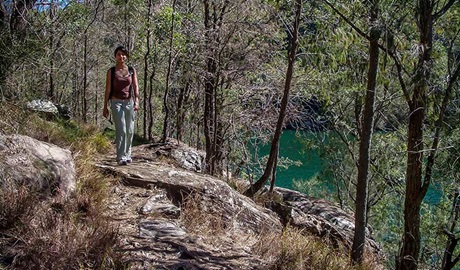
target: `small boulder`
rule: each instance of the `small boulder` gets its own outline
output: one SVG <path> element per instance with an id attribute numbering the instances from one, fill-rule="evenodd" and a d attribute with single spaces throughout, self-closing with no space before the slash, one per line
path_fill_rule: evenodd
<path id="1" fill-rule="evenodd" d="M 75 190 L 76 184 L 76 177 L 74 161 L 70 151 L 59 147 L 55 145 L 39 141 L 30 137 L 19 135 L 14 135 L 8 136 L 0 135 L 0 181 L 7 178 L 11 179 L 19 183 L 24 184 L 36 190 L 52 195 L 60 194 L 64 195 L 68 195 Z"/>
<path id="2" fill-rule="evenodd" d="M 58 108 L 50 101 L 44 100 L 32 100 L 26 104 L 26 107 L 31 110 L 48 114 L 53 115 L 57 115 L 59 112 Z"/>
<path id="3" fill-rule="evenodd" d="M 169 138 L 166 143 L 154 143 L 149 146 L 149 150 L 152 151 L 155 156 L 164 156 L 173 159 L 177 165 L 184 169 L 196 172 L 203 172 L 205 168 L 205 152 L 196 149 L 176 140 Z"/>

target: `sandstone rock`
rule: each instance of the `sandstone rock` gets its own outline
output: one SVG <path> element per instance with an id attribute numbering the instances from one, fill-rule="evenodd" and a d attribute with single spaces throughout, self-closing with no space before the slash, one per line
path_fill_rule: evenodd
<path id="1" fill-rule="evenodd" d="M 274 210 L 281 217 L 285 224 L 289 224 L 295 227 L 308 231 L 308 232 L 323 238 L 336 247 L 341 246 L 350 249 L 352 245 L 354 234 L 354 219 L 353 214 L 345 211 L 333 204 L 324 200 L 309 197 L 299 192 L 282 188 L 275 188 L 275 191 L 281 195 L 282 199 L 282 203 L 269 205 L 270 209 Z M 366 231 L 367 243 L 367 248 L 378 257 L 382 254 L 379 246 L 371 237 L 369 230 Z"/>
<path id="2" fill-rule="evenodd" d="M 140 237 L 146 238 L 151 237 L 155 238 L 164 237 L 178 238 L 179 237 L 185 237 L 187 233 L 181 228 L 180 228 L 174 223 L 163 220 L 150 220 L 144 219 L 140 221 L 139 227 L 140 233 Z"/>
<path id="3" fill-rule="evenodd" d="M 154 152 L 157 156 L 165 156 L 171 158 L 175 160 L 178 166 L 191 171 L 200 172 L 204 171 L 205 165 L 205 153 L 194 148 L 188 146 L 182 143 L 172 139 L 169 139 L 167 143 L 154 143 L 149 146 L 150 151 Z"/>
<path id="4" fill-rule="evenodd" d="M 251 253 L 250 240 L 246 240 L 243 246 L 232 239 L 230 235 L 237 236 L 247 239 L 256 238 L 266 231 L 280 236 L 284 226 L 293 226 L 317 236 L 334 246 L 349 249 L 352 243 L 354 226 L 353 215 L 326 201 L 310 198 L 301 193 L 286 189 L 276 188 L 277 198 L 267 200 L 266 208 L 257 204 L 251 199 L 240 194 L 222 180 L 211 176 L 198 173 L 193 168 L 186 170 L 184 165 L 171 156 L 173 151 L 183 151 L 181 144 L 140 146 L 133 149 L 135 161 L 127 166 L 117 166 L 111 157 L 107 157 L 96 165 L 107 173 L 119 176 L 126 187 L 147 190 L 150 194 L 136 209 L 137 216 L 133 216 L 130 223 L 135 223 L 139 231 L 136 235 L 131 237 L 135 243 L 138 238 L 143 239 L 142 244 L 133 244 L 145 247 L 144 250 L 151 250 L 153 244 L 156 250 L 164 250 L 168 251 L 156 255 L 137 248 L 130 254 L 143 262 L 142 266 L 130 265 L 137 269 L 146 269 L 146 261 L 150 262 L 147 268 L 155 268 L 160 261 L 170 269 L 176 269 L 172 266 L 189 266 L 181 269 L 227 269 L 265 269 L 266 264 Z M 219 221 L 229 238 L 218 236 L 219 248 L 210 244 L 210 238 L 200 242 L 200 235 L 197 241 L 186 232 L 189 228 L 182 230 L 181 219 L 176 218 L 186 212 L 188 202 L 195 203 L 199 212 L 195 218 L 200 223 L 208 225 L 207 219 Z M 368 250 L 378 255 L 380 250 L 368 232 Z M 174 162 L 165 162 L 164 156 L 172 158 Z M 168 212 L 177 210 L 177 213 L 168 216 Z M 130 206 L 131 202 L 123 205 Z M 235 262 L 231 258 L 238 258 Z"/>
<path id="5" fill-rule="evenodd" d="M 28 102 L 26 105 L 27 108 L 34 111 L 46 113 L 52 115 L 57 115 L 59 112 L 58 108 L 50 101 L 44 100 L 35 100 Z"/>
<path id="6" fill-rule="evenodd" d="M 236 230 L 250 231 L 256 233 L 268 227 L 280 231 L 282 227 L 281 223 L 276 215 L 272 212 L 255 204 L 252 200 L 240 194 L 233 189 L 226 183 L 221 180 L 210 176 L 194 173 L 180 168 L 170 167 L 161 164 L 150 162 L 144 162 L 140 163 L 134 162 L 127 166 L 113 166 L 110 164 L 98 164 L 99 167 L 110 173 L 120 175 L 125 183 L 132 186 L 147 188 L 154 187 L 165 191 L 168 197 L 175 205 L 180 207 L 189 199 L 195 200 L 199 201 L 201 210 L 209 214 L 218 216 L 225 225 Z"/>
<path id="7" fill-rule="evenodd" d="M 68 195 L 75 190 L 76 184 L 75 168 L 73 158 L 70 151 L 51 144 L 39 141 L 30 137 L 18 135 L 6 136 L 0 135 L 0 173 L 3 177 L 0 180 L 7 177 L 16 181 L 22 183 L 47 194 L 59 194 Z"/>
<path id="8" fill-rule="evenodd" d="M 166 194 L 165 193 L 161 193 L 150 197 L 145 204 L 141 207 L 140 212 L 141 214 L 145 215 L 152 214 L 156 214 L 162 216 L 166 216 L 174 218 L 178 218 L 180 214 L 180 208 L 171 203 L 167 198 Z"/>

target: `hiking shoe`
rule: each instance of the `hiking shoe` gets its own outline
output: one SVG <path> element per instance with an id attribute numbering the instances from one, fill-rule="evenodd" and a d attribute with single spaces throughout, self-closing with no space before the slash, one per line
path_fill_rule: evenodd
<path id="1" fill-rule="evenodd" d="M 126 160 L 127 163 L 132 163 L 132 158 L 129 158 L 127 159 Z"/>
<path id="2" fill-rule="evenodd" d="M 118 161 L 118 165 L 127 165 L 127 161 L 124 159 L 122 159 Z"/>

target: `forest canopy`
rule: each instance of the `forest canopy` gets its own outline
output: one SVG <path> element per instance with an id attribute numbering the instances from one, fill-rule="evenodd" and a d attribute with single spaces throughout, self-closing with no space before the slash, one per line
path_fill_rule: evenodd
<path id="1" fill-rule="evenodd" d="M 270 180 L 276 181 L 277 147 L 273 147 L 273 156 L 254 160 L 250 152 L 252 142 L 277 144 L 275 131 L 289 129 L 313 134 L 304 147 L 317 148 L 325 165 L 315 180 L 319 186 L 332 187 L 333 192 L 323 192 L 325 198 L 337 202 L 342 208 L 356 212 L 356 231 L 363 234 L 355 236 L 353 259 L 359 263 L 365 227 L 372 227 L 374 236 L 381 244 L 387 256 L 389 267 L 397 269 L 454 269 L 458 261 L 458 190 L 460 178 L 460 92 L 458 79 L 460 75 L 460 2 L 453 0 L 371 0 L 363 1 L 317 0 L 313 1 L 193 0 L 180 1 L 128 0 L 92 1 L 17 0 L 2 2 L 0 6 L 0 90 L 2 102 L 21 104 L 35 99 L 48 100 L 68 107 L 74 120 L 104 128 L 110 125 L 102 116 L 106 71 L 114 65 L 113 50 L 122 44 L 130 50 L 129 64 L 136 68 L 141 92 L 141 108 L 137 116 L 136 133 L 149 143 L 174 138 L 206 152 L 207 173 L 217 176 L 230 169 L 235 175 L 249 181 L 255 193 Z M 260 187 L 256 188 L 262 169 L 266 168 Z M 426 194 L 436 194 L 436 200 L 428 199 Z"/>

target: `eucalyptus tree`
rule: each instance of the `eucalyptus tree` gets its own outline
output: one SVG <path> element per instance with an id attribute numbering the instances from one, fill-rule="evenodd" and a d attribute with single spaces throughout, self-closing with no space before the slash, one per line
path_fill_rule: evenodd
<path id="1" fill-rule="evenodd" d="M 415 269 L 418 262 L 420 243 L 420 206 L 427 192 L 432 176 L 432 168 L 439 141 L 440 130 L 443 120 L 443 112 L 448 101 L 449 91 L 441 91 L 445 99 L 441 98 L 440 106 L 435 111 L 439 114 L 430 114 L 434 117 L 426 118 L 424 111 L 429 109 L 432 104 L 430 95 L 434 97 L 439 92 L 428 90 L 438 88 L 440 83 L 434 83 L 439 75 L 431 72 L 433 62 L 430 55 L 434 47 L 433 38 L 433 23 L 443 15 L 453 5 L 454 1 L 426 2 L 421 1 L 415 2 L 415 8 L 407 1 L 400 3 L 386 3 L 384 15 L 389 13 L 388 17 L 393 19 L 385 21 L 385 43 L 378 46 L 385 52 L 385 58 L 389 57 L 393 59 L 394 69 L 390 69 L 389 76 L 396 77 L 402 90 L 402 95 L 409 105 L 407 110 L 408 120 L 407 148 L 406 181 L 405 220 L 403 244 L 399 258 L 398 265 L 399 269 Z M 424 142 L 423 129 L 429 126 L 423 124 L 431 122 L 436 124 L 433 129 L 434 139 L 431 145 L 430 151 L 424 151 L 423 146 Z M 412 41 L 417 38 L 414 29 L 418 29 L 419 34 L 418 41 L 420 50 L 415 50 L 415 55 L 404 40 Z M 452 69 L 448 76 L 449 86 L 455 79 L 456 69 Z M 416 10 L 416 20 L 410 21 L 408 15 L 412 10 Z M 422 165 L 426 161 L 425 172 L 422 182 Z M 383 87 L 388 90 L 388 83 L 384 80 Z M 388 184 L 401 182 L 385 180 Z M 353 157 L 355 151 L 349 151 Z M 378 168 L 374 165 L 370 168 Z M 345 136 L 343 141 L 347 141 Z M 379 159 L 374 159 L 374 163 Z"/>
<path id="2" fill-rule="evenodd" d="M 294 70 L 294 66 L 296 58 L 299 41 L 299 32 L 300 20 L 302 12 L 302 0 L 296 0 L 293 7 L 294 13 L 293 27 L 289 29 L 289 46 L 290 44 L 288 59 L 286 74 L 284 85 L 284 89 L 277 122 L 273 137 L 271 141 L 270 152 L 263 175 L 246 190 L 244 194 L 251 197 L 255 195 L 266 183 L 273 174 L 274 170 L 276 170 L 276 162 L 279 152 L 279 141 L 284 127 L 284 123 L 289 97 Z"/>
<path id="3" fill-rule="evenodd" d="M 264 8 L 258 10 L 259 6 L 265 6 L 255 1 L 203 1 L 203 33 L 204 39 L 200 45 L 202 49 L 202 63 L 199 73 L 204 90 L 204 102 L 203 122 L 206 156 L 207 172 L 211 174 L 220 174 L 223 166 L 223 161 L 228 153 L 229 145 L 226 139 L 236 120 L 242 125 L 250 124 L 243 117 L 232 118 L 244 109 L 245 104 L 237 104 L 238 93 L 246 87 L 251 86 L 241 84 L 247 80 L 246 74 L 261 70 L 263 61 L 268 60 L 266 46 L 269 34 L 264 28 L 271 19 L 266 17 Z"/>
<path id="4" fill-rule="evenodd" d="M 151 124 L 147 125 L 148 121 L 153 122 L 152 115 L 152 96 L 153 92 L 152 81 L 155 75 L 155 68 L 151 73 L 151 75 L 149 76 L 150 64 L 149 58 L 150 60 L 152 41 L 152 19 L 153 11 L 154 7 L 153 0 L 148 0 L 146 3 L 147 7 L 146 11 L 145 34 L 145 45 L 146 47 L 144 55 L 143 80 L 143 109 L 143 138 L 145 139 L 152 140 L 152 135 Z M 148 82 L 150 81 L 150 87 L 148 87 Z M 147 126 L 151 127 L 148 130 Z M 150 77 L 150 80 L 149 80 L 146 78 Z"/>
<path id="5" fill-rule="evenodd" d="M 361 127 L 359 131 L 360 137 L 358 168 L 355 210 L 355 229 L 351 257 L 354 262 L 362 263 L 364 254 L 366 239 L 368 192 L 368 173 L 370 161 L 370 149 L 374 127 L 374 107 L 377 76 L 379 57 L 379 49 L 378 44 L 381 33 L 381 27 L 378 22 L 379 10 L 379 0 L 369 2 L 370 7 L 369 26 L 370 30 L 369 41 L 369 65 L 367 77 L 367 87 L 365 97 L 365 102 Z"/>
<path id="6" fill-rule="evenodd" d="M 364 253 L 366 241 L 366 231 L 368 219 L 369 205 L 369 176 L 371 147 L 372 135 L 375 128 L 374 122 L 375 116 L 375 103 L 377 87 L 377 74 L 379 67 L 379 42 L 382 31 L 382 25 L 379 18 L 380 1 L 368 1 L 364 2 L 365 9 L 369 11 L 369 20 L 368 22 L 369 34 L 364 31 L 348 17 L 336 8 L 335 5 L 326 0 L 325 3 L 359 34 L 369 42 L 367 81 L 366 90 L 364 97 L 364 109 L 358 100 L 355 104 L 356 127 L 359 144 L 358 156 L 356 162 L 357 172 L 355 200 L 355 229 L 353 243 L 351 249 L 351 259 L 355 262 L 361 264 L 364 258 Z"/>
<path id="7" fill-rule="evenodd" d="M 394 53 L 392 55 L 397 69 L 400 85 L 409 108 L 407 139 L 406 190 L 404 208 L 404 230 L 402 238 L 402 245 L 397 262 L 397 269 L 417 269 L 420 250 L 420 215 L 421 205 L 427 193 L 432 181 L 433 168 L 437 154 L 445 110 L 450 101 L 451 91 L 450 85 L 454 84 L 458 78 L 460 65 L 455 68 L 448 78 L 447 86 L 441 95 L 443 97 L 437 114 L 433 130 L 433 136 L 429 150 L 425 149 L 425 145 L 430 141 L 424 137 L 425 124 L 430 107 L 430 95 L 435 95 L 433 79 L 433 67 L 437 59 L 433 56 L 435 47 L 434 34 L 436 30 L 435 24 L 452 6 L 457 1 L 441 1 L 419 0 L 414 3 L 414 20 L 417 26 L 418 42 L 415 57 L 409 65 L 405 65 Z"/>

